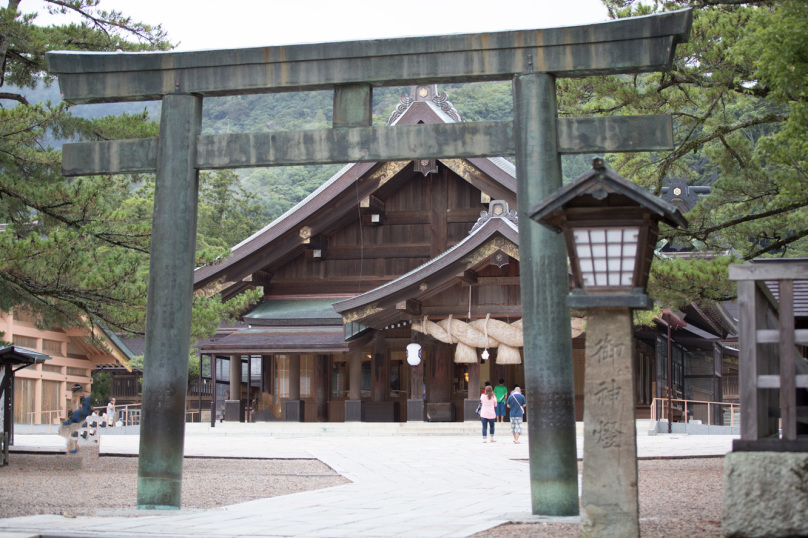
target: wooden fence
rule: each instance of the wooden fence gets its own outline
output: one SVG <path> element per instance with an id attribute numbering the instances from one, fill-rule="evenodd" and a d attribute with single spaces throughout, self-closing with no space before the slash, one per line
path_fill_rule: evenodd
<path id="1" fill-rule="evenodd" d="M 741 438 L 733 442 L 733 451 L 808 451 L 805 392 L 808 387 L 808 365 L 796 346 L 808 346 L 808 329 L 795 329 L 794 302 L 794 283 L 808 279 L 808 263 L 763 263 L 730 266 L 730 280 L 738 281 L 739 313 L 739 394 L 742 407 L 741 420 Z M 777 282 L 779 302 L 771 292 L 765 281 Z"/>

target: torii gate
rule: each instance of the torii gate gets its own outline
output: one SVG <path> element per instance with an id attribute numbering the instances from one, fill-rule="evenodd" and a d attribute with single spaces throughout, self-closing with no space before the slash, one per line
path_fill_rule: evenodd
<path id="1" fill-rule="evenodd" d="M 72 144 L 63 147 L 63 173 L 68 176 L 118 173 L 157 172 L 149 281 L 137 506 L 142 509 L 176 509 L 180 507 L 185 410 L 197 211 L 198 171 L 204 169 L 516 155 L 518 211 L 523 214 L 561 186 L 560 154 L 673 149 L 671 121 L 668 116 L 557 119 L 555 78 L 662 71 L 670 68 L 676 44 L 688 40 L 693 12 L 685 10 L 657 15 L 565 28 L 180 53 L 47 53 L 49 71 L 58 75 L 63 100 L 74 104 L 162 99 L 160 138 Z M 526 386 L 532 410 L 529 425 L 530 473 L 533 514 L 578 515 L 578 497 L 572 356 L 564 239 L 526 218 L 519 221 Z M 498 80 L 513 80 L 514 121 L 371 127 L 372 87 Z M 203 97 L 333 89 L 333 128 L 327 130 L 199 136 Z"/>

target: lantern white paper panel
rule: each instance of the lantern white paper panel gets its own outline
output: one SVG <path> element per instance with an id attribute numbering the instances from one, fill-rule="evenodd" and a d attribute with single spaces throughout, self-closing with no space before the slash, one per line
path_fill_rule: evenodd
<path id="1" fill-rule="evenodd" d="M 633 274 L 635 265 L 639 227 L 615 227 L 613 228 L 578 228 L 573 230 L 574 241 L 583 281 L 584 287 L 631 287 L 633 283 Z"/>

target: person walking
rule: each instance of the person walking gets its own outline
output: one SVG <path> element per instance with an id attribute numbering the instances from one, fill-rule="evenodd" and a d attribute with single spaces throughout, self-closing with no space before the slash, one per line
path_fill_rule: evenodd
<path id="1" fill-rule="evenodd" d="M 522 395 L 520 387 L 516 386 L 507 401 L 507 406 L 510 410 L 509 417 L 510 417 L 511 429 L 514 439 L 515 444 L 520 444 L 519 437 L 522 432 L 522 426 L 525 408 L 526 408 L 526 399 L 524 395 Z"/>
<path id="2" fill-rule="evenodd" d="M 492 389 L 497 399 L 496 414 L 496 422 L 503 422 L 506 415 L 506 402 L 508 391 L 504 383 L 504 379 L 499 379 L 499 384 Z"/>
<path id="3" fill-rule="evenodd" d="M 496 416 L 496 405 L 497 401 L 493 391 L 492 387 L 489 385 L 485 387 L 485 391 L 480 398 L 481 403 L 480 416 L 482 424 L 482 429 L 483 443 L 487 442 L 487 430 L 486 426 L 489 425 L 491 437 L 491 443 L 495 442 L 494 439 Z"/>

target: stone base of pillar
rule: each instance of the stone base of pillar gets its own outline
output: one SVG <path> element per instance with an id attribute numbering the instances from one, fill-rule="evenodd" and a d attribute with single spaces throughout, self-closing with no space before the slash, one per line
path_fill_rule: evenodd
<path id="1" fill-rule="evenodd" d="M 362 400 L 345 400 L 345 422 L 361 422 L 362 418 Z"/>
<path id="2" fill-rule="evenodd" d="M 225 406 L 224 417 L 227 422 L 244 422 L 244 406 L 241 400 L 225 400 Z"/>
<path id="3" fill-rule="evenodd" d="M 377 402 L 369 401 L 364 403 L 363 408 L 363 422 L 398 422 L 400 419 L 399 406 L 399 402 L 393 401 L 385 401 Z"/>
<path id="4" fill-rule="evenodd" d="M 419 398 L 420 399 L 407 399 L 407 422 L 423 422 L 426 418 L 425 413 L 425 409 L 424 400 Z"/>
<path id="5" fill-rule="evenodd" d="M 480 421 L 480 416 L 476 412 L 477 407 L 480 403 L 480 399 L 470 399 L 468 398 L 464 400 L 464 421 Z"/>
<path id="6" fill-rule="evenodd" d="M 724 480 L 722 533 L 726 536 L 748 537 L 759 536 L 808 536 L 808 518 L 804 517 L 808 509 L 808 496 L 806 492 L 806 471 L 808 467 L 808 452 L 731 452 L 724 457 Z"/>
<path id="7" fill-rule="evenodd" d="M 296 422 L 304 422 L 304 403 L 300 400 L 286 400 L 284 403 L 284 407 L 285 421 Z"/>

